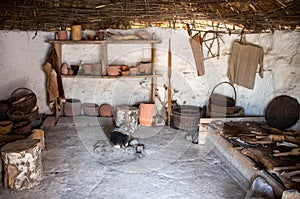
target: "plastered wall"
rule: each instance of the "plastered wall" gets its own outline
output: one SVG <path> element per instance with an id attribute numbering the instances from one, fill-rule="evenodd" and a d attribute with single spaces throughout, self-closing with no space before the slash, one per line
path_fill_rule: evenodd
<path id="1" fill-rule="evenodd" d="M 169 38 L 171 40 L 172 62 L 172 71 L 171 84 L 173 91 L 173 98 L 179 104 L 203 106 L 207 104 L 208 98 L 214 86 L 221 81 L 227 81 L 227 71 L 231 45 L 234 40 L 240 39 L 240 35 L 219 35 L 219 57 L 205 59 L 205 76 L 197 76 L 193 55 L 190 47 L 188 34 L 185 30 L 177 29 L 148 28 L 148 32 L 163 42 L 156 45 L 157 59 L 157 74 L 162 74 L 157 79 L 158 95 L 162 101 L 167 101 L 165 86 L 168 82 L 167 74 Z M 284 94 L 297 98 L 300 102 L 300 90 L 299 86 L 300 80 L 300 57 L 299 53 L 300 39 L 300 32 L 275 31 L 275 33 L 253 34 L 246 35 L 247 42 L 261 46 L 264 50 L 264 77 L 260 78 L 257 73 L 254 90 L 235 85 L 237 93 L 237 105 L 244 107 L 246 115 L 263 115 L 268 102 L 276 96 Z M 45 40 L 54 38 L 54 32 L 39 32 L 33 40 L 34 32 L 16 31 L 0 31 L 0 56 L 0 76 L 1 80 L 0 93 L 1 99 L 7 99 L 14 90 L 20 87 L 28 87 L 38 95 L 38 104 L 41 112 L 49 113 L 49 109 L 46 103 L 45 75 L 42 69 L 49 47 Z M 120 79 L 116 80 L 106 79 L 74 78 L 64 78 L 63 82 L 67 98 L 79 98 L 82 102 L 109 103 L 113 105 L 124 104 L 132 104 L 150 100 L 151 81 L 147 79 Z M 126 64 L 132 66 L 141 61 L 146 61 L 150 59 L 150 45 L 115 45 L 108 45 L 108 61 L 112 64 Z M 85 63 L 100 63 L 101 48 L 95 44 L 88 46 L 63 46 L 63 62 L 70 64 L 77 64 L 81 60 Z M 221 92 L 232 96 L 232 88 L 224 85 L 218 88 L 216 92 Z M 212 46 L 211 51 L 216 55 L 218 51 L 217 40 L 211 45 L 211 40 L 207 44 Z M 116 31 L 125 34 L 132 34 L 134 30 L 118 30 Z M 204 45 L 203 52 L 207 58 L 207 49 Z M 161 106 L 158 100 L 156 105 Z M 207 38 L 212 36 L 207 34 Z M 112 32 L 117 30 L 110 30 Z"/>

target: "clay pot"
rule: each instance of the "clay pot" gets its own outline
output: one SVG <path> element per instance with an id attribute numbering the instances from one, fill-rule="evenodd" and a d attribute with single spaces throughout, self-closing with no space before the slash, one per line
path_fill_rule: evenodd
<path id="1" fill-rule="evenodd" d="M 130 68 L 126 65 L 121 65 L 121 70 L 124 71 L 128 71 L 129 69 Z"/>
<path id="2" fill-rule="evenodd" d="M 83 64 L 82 68 L 83 67 L 84 74 L 87 75 L 91 75 L 93 71 L 93 65 L 91 64 Z"/>
<path id="3" fill-rule="evenodd" d="M 97 104 L 93 103 L 83 103 L 82 106 L 84 114 L 88 116 L 98 116 L 98 112 L 99 106 Z"/>
<path id="4" fill-rule="evenodd" d="M 68 35 L 67 37 L 67 31 L 65 30 L 60 30 L 62 31 L 58 31 L 58 40 L 67 40 Z"/>
<path id="5" fill-rule="evenodd" d="M 68 69 L 69 65 L 67 63 L 63 63 L 65 64 L 62 64 L 61 69 L 61 74 L 64 75 L 68 75 Z"/>
<path id="6" fill-rule="evenodd" d="M 66 102 L 64 104 L 64 115 L 68 117 L 77 116 L 81 114 L 81 104 L 80 100 L 76 99 L 66 99 Z"/>
<path id="7" fill-rule="evenodd" d="M 100 40 L 104 40 L 104 31 L 102 30 L 101 29 L 98 33 L 98 39 Z"/>
<path id="8" fill-rule="evenodd" d="M 149 39 L 149 33 L 147 31 L 141 30 L 137 32 L 136 35 L 137 35 L 143 39 L 146 39 L 144 40 Z"/>
<path id="9" fill-rule="evenodd" d="M 68 69 L 68 75 L 74 75 L 74 71 L 72 69 Z"/>
<path id="10" fill-rule="evenodd" d="M 93 75 L 100 75 L 101 73 L 101 64 L 93 64 L 92 69 L 93 67 Z"/>
<path id="11" fill-rule="evenodd" d="M 130 73 L 130 75 L 138 75 L 138 73 L 139 69 L 136 67 L 130 67 L 129 71 Z"/>
<path id="12" fill-rule="evenodd" d="M 151 102 L 144 102 L 146 103 L 141 103 L 139 106 L 139 123 L 144 126 L 152 126 L 155 120 L 155 117 L 157 113 L 157 109 L 155 103 Z"/>
<path id="13" fill-rule="evenodd" d="M 142 74 L 148 75 L 151 74 L 152 70 L 152 66 L 151 62 L 141 62 L 138 67 L 139 67 L 139 73 Z"/>
<path id="14" fill-rule="evenodd" d="M 75 76 L 76 74 L 77 76 L 79 69 L 80 66 L 78 65 L 71 65 L 71 69 L 73 70 Z"/>
<path id="15" fill-rule="evenodd" d="M 100 117 L 112 117 L 112 109 L 111 105 L 107 104 L 102 104 L 99 108 L 99 113 Z"/>
<path id="16" fill-rule="evenodd" d="M 118 76 L 119 75 L 121 70 L 120 71 L 120 66 L 115 66 L 111 65 L 109 66 L 108 66 L 106 70 L 108 75 L 111 76 Z"/>
<path id="17" fill-rule="evenodd" d="M 94 40 L 94 35 L 87 35 L 88 40 L 90 40 L 90 41 Z"/>

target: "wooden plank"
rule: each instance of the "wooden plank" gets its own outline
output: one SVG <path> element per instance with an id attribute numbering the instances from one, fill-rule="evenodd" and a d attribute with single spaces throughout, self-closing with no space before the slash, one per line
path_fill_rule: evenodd
<path id="1" fill-rule="evenodd" d="M 200 76 L 204 75 L 205 71 L 204 66 L 204 60 L 202 51 L 202 47 L 200 42 L 200 38 L 199 34 L 197 34 L 191 38 L 190 39 L 190 43 L 192 50 L 195 61 L 198 76 Z"/>
<path id="2" fill-rule="evenodd" d="M 78 41 L 68 40 L 64 41 L 56 40 L 49 40 L 45 41 L 48 43 L 61 44 L 69 45 L 78 44 L 100 44 L 104 43 L 111 44 L 147 44 L 160 43 L 163 41 L 157 40 L 103 40 L 105 41 L 96 40 L 92 41 L 88 40 L 82 40 Z"/>
<path id="3" fill-rule="evenodd" d="M 97 75 L 75 75 L 77 76 L 73 75 L 60 75 L 64 78 L 92 78 L 109 79 L 129 79 L 146 78 L 152 78 L 155 76 L 153 75 L 143 75 L 129 76 L 131 75 L 127 76 L 108 76 L 104 75 L 106 76 L 99 75 L 95 76 Z M 161 76 L 163 75 L 159 74 L 154 75 L 156 76 L 163 77 Z"/>

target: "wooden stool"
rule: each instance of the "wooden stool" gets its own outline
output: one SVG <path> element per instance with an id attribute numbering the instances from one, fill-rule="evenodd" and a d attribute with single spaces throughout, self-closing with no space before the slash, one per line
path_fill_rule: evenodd
<path id="1" fill-rule="evenodd" d="M 11 189 L 16 190 L 22 190 L 29 189 L 39 184 L 42 179 L 43 168 L 41 158 L 41 148 L 36 144 L 40 141 L 37 139 L 24 139 L 6 144 L 1 150 L 1 156 L 4 162 L 4 186 Z"/>
<path id="2" fill-rule="evenodd" d="M 137 130 L 138 118 L 139 110 L 137 107 L 125 105 L 120 105 L 122 106 L 116 106 L 114 109 L 114 119 L 117 127 L 125 133 L 125 132 L 129 135 L 133 133 Z"/>

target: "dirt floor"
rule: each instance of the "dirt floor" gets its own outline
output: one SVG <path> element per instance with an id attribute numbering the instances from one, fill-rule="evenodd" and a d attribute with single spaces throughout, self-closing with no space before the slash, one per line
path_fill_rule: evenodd
<path id="1" fill-rule="evenodd" d="M 197 145 L 185 140 L 186 132 L 164 126 L 156 127 L 138 127 L 138 131 L 133 134 L 139 143 L 144 144 L 146 149 L 141 153 L 136 153 L 132 147 L 122 149 L 111 146 L 105 134 L 111 127 L 111 120 L 88 117 L 80 117 L 73 119 L 62 116 L 54 127 L 54 119 L 50 117 L 45 120 L 43 127 L 45 131 L 46 148 L 42 153 L 42 158 L 44 170 L 43 179 L 40 185 L 25 191 L 12 191 L 0 186 L 0 198 L 62 198 L 66 199 L 93 198 L 103 198 L 107 199 L 120 198 L 156 198 L 171 198 L 220 199 L 224 198 L 237 199 L 245 198 L 245 189 L 236 183 L 222 167 L 220 161 L 211 155 L 212 147 Z"/>

